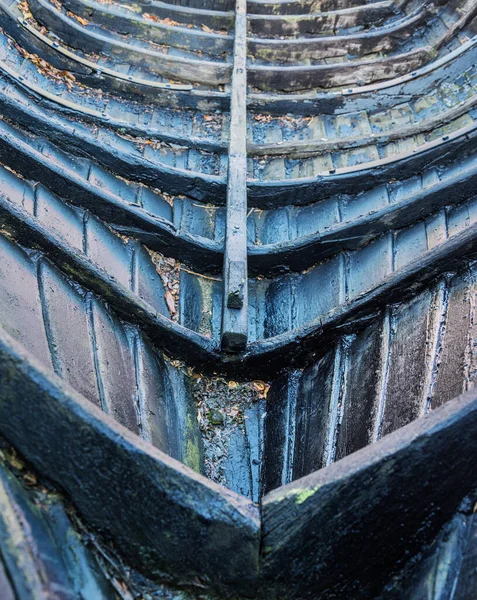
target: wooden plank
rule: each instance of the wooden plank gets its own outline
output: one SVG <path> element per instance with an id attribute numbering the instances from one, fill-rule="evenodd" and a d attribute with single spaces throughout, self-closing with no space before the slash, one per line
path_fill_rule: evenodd
<path id="1" fill-rule="evenodd" d="M 3 459 L 0 466 L 0 599 L 5 600 L 31 600 L 91 598 L 97 600 L 112 600 L 117 597 L 110 582 L 93 553 L 90 534 L 86 532 L 83 524 L 79 534 L 77 521 L 70 511 L 70 507 L 60 493 L 42 486 L 41 501 L 36 486 L 25 486 Z"/>
<path id="2" fill-rule="evenodd" d="M 321 468 L 326 465 L 325 450 L 328 430 L 330 422 L 329 417 L 335 384 L 335 371 L 339 363 L 338 346 L 331 349 L 324 357 L 315 364 L 304 371 L 296 401 L 296 418 L 293 466 L 293 478 L 302 477 L 317 469 Z"/>
<path id="3" fill-rule="evenodd" d="M 463 547 L 461 551 L 463 555 L 456 584 L 454 590 L 453 600 L 467 600 L 475 596 L 477 585 L 477 571 L 475 567 L 477 560 L 477 519 L 474 513 L 470 520 L 468 535 L 464 543 L 460 545 Z"/>
<path id="4" fill-rule="evenodd" d="M 475 285 L 475 271 L 472 269 L 454 278 L 450 283 L 440 357 L 431 404 L 432 408 L 436 408 L 464 391 L 466 366 L 468 360 L 467 351 L 471 329 L 473 308 L 472 303 L 472 296 Z"/>
<path id="5" fill-rule="evenodd" d="M 389 351 L 389 374 L 386 389 L 381 434 L 386 435 L 419 417 L 424 412 L 427 392 L 427 372 L 432 366 L 432 361 L 427 360 L 427 350 L 433 347 L 432 339 L 435 333 L 431 325 L 433 306 L 433 292 L 427 291 L 415 297 L 412 301 L 397 308 L 393 315 L 393 331 Z"/>
<path id="6" fill-rule="evenodd" d="M 248 288 L 247 265 L 247 193 L 246 184 L 247 172 L 246 149 L 246 87 L 247 83 L 246 68 L 246 0 L 237 0 L 236 7 L 234 54 L 231 96 L 231 115 L 227 191 L 225 248 L 223 276 L 224 280 L 223 318 L 222 325 L 222 348 L 229 352 L 239 352 L 245 348 L 248 338 Z"/>
<path id="7" fill-rule="evenodd" d="M 287 485 L 265 496 L 262 502 L 263 541 L 261 598 L 282 599 L 352 598 L 358 600 L 374 598 L 407 561 L 411 559 L 433 540 L 444 524 L 452 518 L 464 498 L 474 490 L 477 480 L 473 453 L 462 450 L 474 446 L 477 433 L 477 393 L 473 391 L 465 394 L 373 444 L 322 470 Z"/>
<path id="8" fill-rule="evenodd" d="M 130 563 L 152 578 L 162 578 L 165 572 L 194 585 L 203 582 L 217 589 L 231 588 L 236 592 L 246 596 L 253 595 L 257 577 L 260 530 L 258 510 L 250 501 L 213 483 L 148 444 L 117 423 L 53 374 L 48 371 L 0 328 L 0 432 L 40 474 L 47 477 L 67 493 L 86 522 L 100 529 Z"/>
<path id="9" fill-rule="evenodd" d="M 74 275 L 75 281 L 88 289 L 101 295 L 102 298 L 116 308 L 118 316 L 124 316 L 129 322 L 137 310 L 138 323 L 143 323 L 144 316 L 155 327 L 163 325 L 167 331 L 166 335 L 150 336 L 163 341 L 167 344 L 177 336 L 188 339 L 183 348 L 187 354 L 188 349 L 195 348 L 198 341 L 204 359 L 202 364 L 206 365 L 210 356 L 210 352 L 214 347 L 214 343 L 207 338 L 177 325 L 168 318 L 162 316 L 130 290 L 117 281 L 109 277 L 103 269 L 93 264 L 83 253 L 68 245 L 62 238 L 52 235 L 48 229 L 34 218 L 7 199 L 0 198 L 0 212 L 4 231 L 9 231 L 18 243 L 22 243 L 26 246 L 40 249 L 48 255 L 50 261 L 63 271 Z M 129 308 L 122 310 L 117 303 L 125 300 Z M 38 350 L 39 356 L 45 357 L 44 343 Z M 38 343 L 39 345 L 42 337 L 37 334 Z M 148 328 L 141 326 L 146 333 Z M 6 240 L 1 243 L 9 245 Z"/>
<path id="10" fill-rule="evenodd" d="M 342 417 L 338 432 L 336 448 L 336 459 L 338 460 L 364 447 L 373 441 L 373 425 L 375 417 L 379 410 L 380 384 L 385 371 L 387 354 L 384 350 L 385 341 L 388 336 L 386 322 L 387 316 L 378 319 L 362 331 L 353 339 L 348 351 L 348 365 L 346 382 L 343 399 Z"/>
<path id="11" fill-rule="evenodd" d="M 266 493 L 291 481 L 293 472 L 293 460 L 295 444 L 296 411 L 296 405 L 302 372 L 296 369 L 290 373 L 285 373 L 277 378 L 272 384 L 267 396 L 266 415 L 264 422 L 264 458 L 262 468 L 262 489 Z"/>

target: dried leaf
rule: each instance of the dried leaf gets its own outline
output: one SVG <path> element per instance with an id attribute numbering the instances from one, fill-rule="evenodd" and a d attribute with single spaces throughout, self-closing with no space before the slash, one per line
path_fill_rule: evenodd
<path id="1" fill-rule="evenodd" d="M 226 35 L 228 33 L 224 30 L 215 30 L 203 24 L 201 27 L 202 30 L 207 33 L 210 33 L 222 35 Z"/>
<path id="2" fill-rule="evenodd" d="M 268 115 L 267 115 L 258 114 L 253 117 L 257 122 L 266 123 L 270 123 L 272 118 L 270 114 Z"/>
<path id="3" fill-rule="evenodd" d="M 23 470 L 25 467 L 25 465 L 21 459 L 20 459 L 15 455 L 10 455 L 9 457 L 9 461 L 11 465 L 15 468 L 19 470 Z"/>
<path id="4" fill-rule="evenodd" d="M 81 25 L 86 26 L 89 22 L 89 21 L 75 14 L 70 11 L 67 11 L 67 16 L 74 19 L 80 23 Z"/>
<path id="5" fill-rule="evenodd" d="M 260 380 L 256 380 L 252 382 L 253 384 L 254 389 L 258 392 L 258 397 L 261 399 L 265 399 L 267 396 L 270 386 L 270 385 Z"/>
<path id="6" fill-rule="evenodd" d="M 263 392 L 265 390 L 266 386 L 265 382 L 259 380 L 255 380 L 254 382 L 253 380 L 253 385 L 257 391 Z"/>
<path id="7" fill-rule="evenodd" d="M 151 20 L 155 22 L 169 26 L 178 26 L 182 25 L 180 23 L 173 20 L 168 17 L 164 19 L 157 17 L 157 15 L 152 14 L 145 12 L 147 13 L 143 13 L 143 17 L 149 20 Z"/>
<path id="8" fill-rule="evenodd" d="M 30 472 L 28 472 L 23 475 L 23 479 L 26 485 L 30 486 L 34 486 L 37 484 L 37 480 L 36 475 Z"/>
<path id="9" fill-rule="evenodd" d="M 175 302 L 174 297 L 170 291 L 168 290 L 165 294 L 165 298 L 168 309 L 172 317 L 173 316 L 174 316 L 176 312 Z"/>

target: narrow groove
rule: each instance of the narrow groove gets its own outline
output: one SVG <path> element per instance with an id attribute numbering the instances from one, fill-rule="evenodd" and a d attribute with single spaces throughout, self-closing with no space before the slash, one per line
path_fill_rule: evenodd
<path id="1" fill-rule="evenodd" d="M 290 282 L 289 291 L 290 321 L 289 321 L 291 330 L 292 329 L 296 328 L 297 324 L 298 310 L 297 301 L 297 290 L 296 279 L 292 278 Z"/>
<path id="2" fill-rule="evenodd" d="M 38 219 L 38 185 L 35 185 L 34 189 L 33 190 L 33 216 Z"/>
<path id="3" fill-rule="evenodd" d="M 285 428 L 286 434 L 284 453 L 284 464 L 282 472 L 282 485 L 286 484 L 292 481 L 293 477 L 293 466 L 295 449 L 296 433 L 296 405 L 299 381 L 301 377 L 301 371 L 293 371 L 288 377 L 287 404 L 287 420 Z"/>
<path id="4" fill-rule="evenodd" d="M 61 365 L 58 355 L 58 350 L 54 341 L 52 331 L 51 324 L 44 287 L 42 259 L 38 258 L 36 265 L 36 271 L 38 286 L 41 309 L 46 338 L 54 370 L 57 375 L 61 377 L 63 376 Z"/>
<path id="5" fill-rule="evenodd" d="M 340 406 L 340 401 L 342 390 L 342 385 L 344 373 L 345 351 L 343 337 L 336 346 L 333 370 L 333 377 L 329 411 L 328 415 L 327 432 L 327 437 L 325 442 L 323 466 L 329 466 L 334 460 L 336 449 L 336 440 L 338 431 L 338 427 Z"/>
<path id="6" fill-rule="evenodd" d="M 342 259 L 340 263 L 340 267 L 342 264 L 342 276 L 340 279 L 339 295 L 341 303 L 345 303 L 349 301 L 350 270 L 350 252 L 342 252 Z"/>
<path id="7" fill-rule="evenodd" d="M 135 375 L 135 382 L 136 392 L 134 402 L 136 413 L 136 418 L 139 436 L 146 441 L 151 442 L 151 436 L 144 429 L 143 414 L 145 414 L 144 407 L 144 401 L 140 377 L 140 359 L 139 355 L 140 349 L 140 341 L 138 331 L 131 329 L 131 338 Z"/>
<path id="8" fill-rule="evenodd" d="M 395 232 L 391 231 L 388 237 L 390 249 L 391 263 L 391 273 L 394 273 L 396 269 L 396 245 Z"/>
<path id="9" fill-rule="evenodd" d="M 88 163 L 88 168 L 87 172 L 85 176 L 85 180 L 89 182 L 93 171 L 93 163 L 94 162 L 90 161 Z M 141 187 L 140 189 L 142 189 Z"/>
<path id="10" fill-rule="evenodd" d="M 254 496 L 254 483 L 253 479 L 252 456 L 252 444 L 249 436 L 247 430 L 246 425 L 243 432 L 245 444 L 245 455 L 247 458 L 246 462 L 247 468 L 247 473 L 249 481 L 250 489 L 250 495 L 253 500 Z M 260 489 L 260 475 L 257 484 L 259 485 L 258 494 L 258 500 L 261 496 Z M 257 442 L 259 445 L 260 441 L 258 438 Z M 260 435 L 259 431 L 257 435 Z"/>
<path id="11" fill-rule="evenodd" d="M 389 374 L 390 353 L 393 325 L 392 307 L 386 307 L 383 319 L 383 324 L 381 350 L 381 366 L 380 388 L 378 398 L 376 415 L 373 433 L 371 443 L 377 442 L 381 438 L 385 406 L 386 402 L 387 386 Z"/>
<path id="12" fill-rule="evenodd" d="M 434 330 L 432 338 L 433 339 L 432 348 L 426 359 L 426 381 L 424 387 L 424 393 L 420 416 L 427 413 L 431 410 L 434 391 L 438 373 L 447 318 L 449 297 L 449 285 L 445 278 L 437 289 L 436 298 L 431 301 L 437 305 L 433 311 L 435 316 L 430 318 L 431 326 L 429 329 Z M 438 318 L 435 313 L 439 313 Z"/>
<path id="13" fill-rule="evenodd" d="M 92 295 L 89 291 L 85 296 L 84 303 L 85 301 L 85 308 L 88 321 L 93 359 L 96 381 L 99 395 L 100 405 L 103 411 L 108 414 L 110 413 L 106 400 L 103 383 L 101 375 L 98 352 L 96 331 L 93 312 L 94 310 L 93 299 Z"/>
<path id="14" fill-rule="evenodd" d="M 468 336 L 464 365 L 464 391 L 468 390 L 475 385 L 475 380 L 477 373 L 477 342 L 474 336 L 472 335 L 474 327 L 476 323 L 476 297 L 477 291 L 476 287 L 475 264 L 470 268 L 469 297 L 469 316 L 470 314 L 468 331 L 467 338 Z"/>
<path id="15" fill-rule="evenodd" d="M 266 413 L 266 407 L 262 407 L 264 408 L 258 410 L 258 455 L 259 464 L 258 469 L 258 478 L 255 483 L 257 487 L 257 493 L 256 502 L 260 503 L 263 496 L 263 481 L 262 477 L 264 454 L 264 448 L 265 428 L 264 417 Z"/>
<path id="16" fill-rule="evenodd" d="M 136 246 L 132 246 L 130 252 L 130 262 L 128 272 L 129 270 L 129 286 L 132 292 L 137 295 L 138 293 L 138 268 L 137 263 L 138 259 L 138 255 Z"/>
<path id="17" fill-rule="evenodd" d="M 448 213 L 448 207 L 445 207 L 444 210 L 444 218 L 445 232 L 446 240 L 449 239 L 449 232 Z"/>
<path id="18" fill-rule="evenodd" d="M 338 296 L 340 304 L 344 304 L 347 300 L 349 292 L 348 288 L 349 288 L 350 259 L 349 253 L 345 252 L 346 253 L 340 253 L 339 258 L 339 271 L 340 275 L 339 280 L 339 285 Z"/>
<path id="19" fill-rule="evenodd" d="M 82 226 L 83 226 L 82 246 L 83 252 L 87 258 L 89 254 L 87 229 L 87 223 L 89 218 L 89 214 L 86 210 L 83 214 Z"/>

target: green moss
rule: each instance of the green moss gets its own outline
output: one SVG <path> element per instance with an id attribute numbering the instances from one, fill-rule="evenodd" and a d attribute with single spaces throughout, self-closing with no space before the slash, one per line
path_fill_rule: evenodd
<path id="1" fill-rule="evenodd" d="M 304 502 L 310 497 L 314 495 L 316 491 L 320 488 L 320 485 L 317 485 L 313 487 L 308 489 L 304 489 L 297 493 L 295 498 L 295 502 L 298 506 Z"/>
<path id="2" fill-rule="evenodd" d="M 212 425 L 223 425 L 225 420 L 223 414 L 218 410 L 217 409 L 213 409 L 208 413 L 208 417 L 209 421 Z"/>
<path id="3" fill-rule="evenodd" d="M 308 498 L 312 497 L 315 493 L 322 485 L 318 484 L 316 486 L 308 488 L 302 489 L 295 489 L 288 490 L 281 495 L 277 500 L 281 501 L 287 498 L 293 498 L 296 505 L 300 505 L 304 503 Z"/>
<path id="4" fill-rule="evenodd" d="M 200 442 L 197 426 L 194 422 L 193 417 L 188 413 L 186 420 L 186 440 L 184 452 L 184 458 L 183 463 L 198 473 L 202 473 L 202 460 Z"/>
<path id="5" fill-rule="evenodd" d="M 192 439 L 187 439 L 185 447 L 185 452 L 184 463 L 189 467 L 200 474 L 201 468 L 201 460 L 200 451 L 198 446 Z"/>

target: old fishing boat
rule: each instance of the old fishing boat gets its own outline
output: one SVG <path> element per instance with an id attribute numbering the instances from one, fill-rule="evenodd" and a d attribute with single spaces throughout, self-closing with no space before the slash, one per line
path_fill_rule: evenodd
<path id="1" fill-rule="evenodd" d="M 49 0 L 0 0 L 0 600 L 67 599 L 453 600 L 477 599 L 477 392 L 472 387 L 477 375 L 477 0 Z"/>

